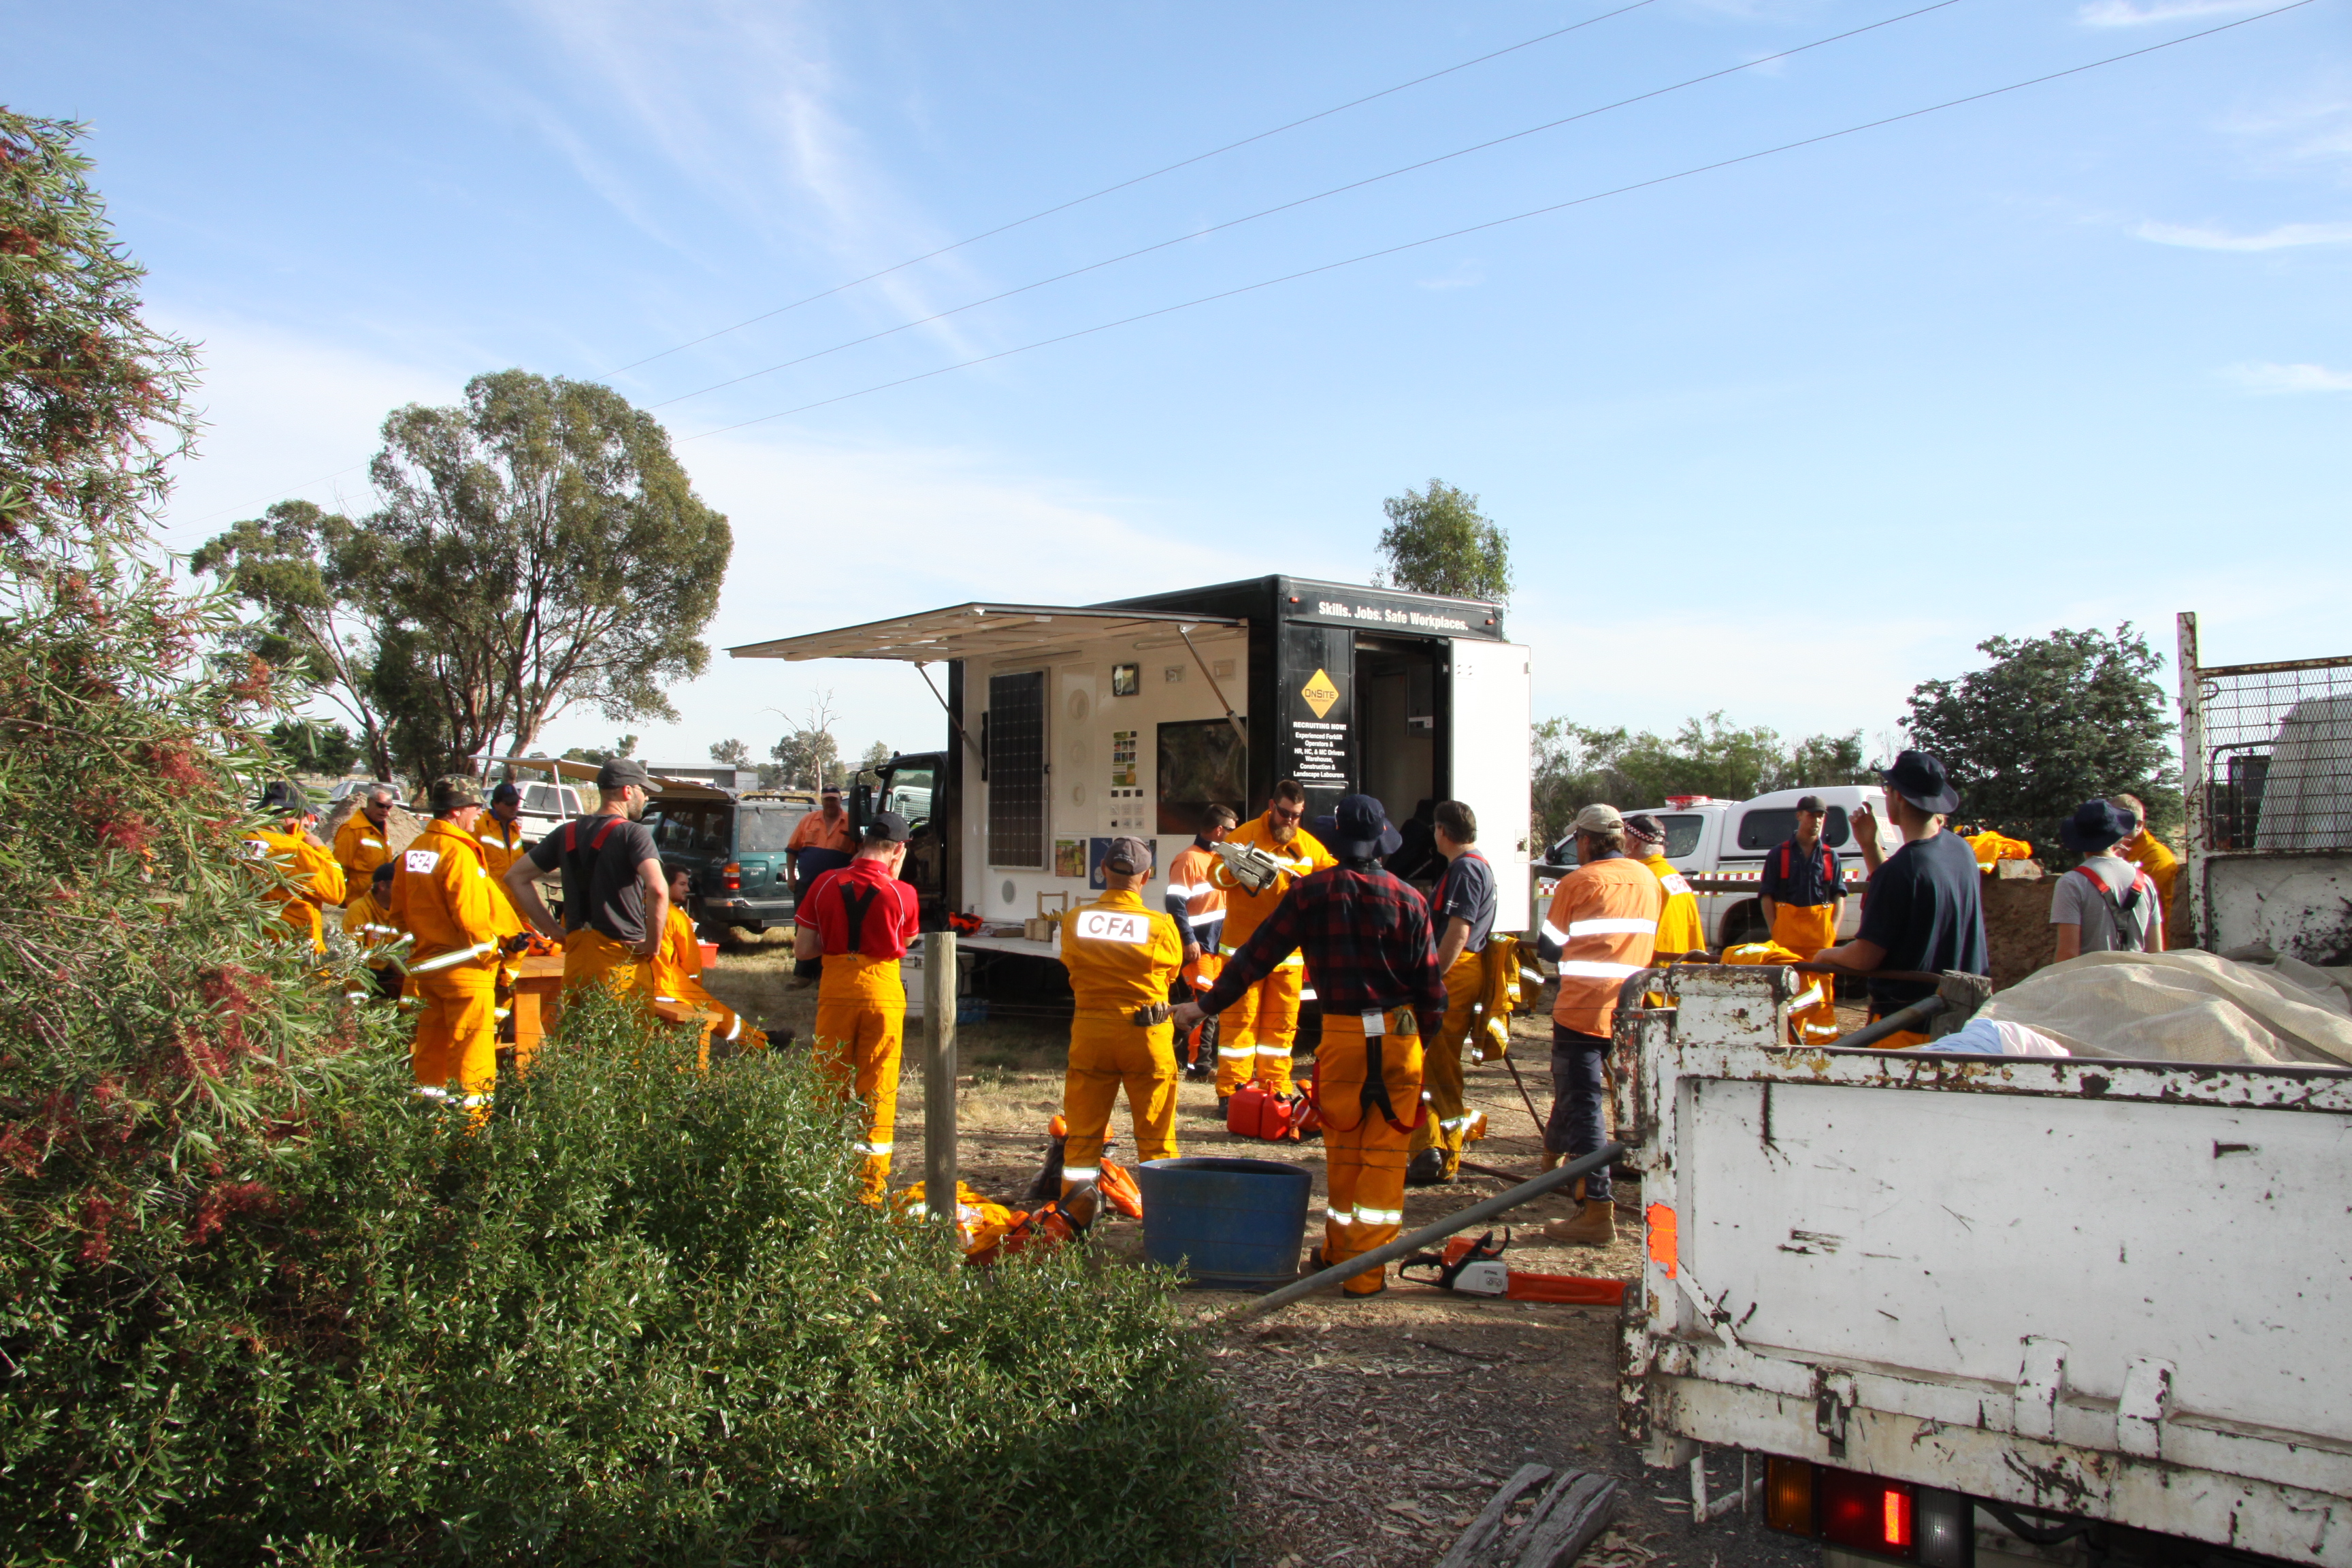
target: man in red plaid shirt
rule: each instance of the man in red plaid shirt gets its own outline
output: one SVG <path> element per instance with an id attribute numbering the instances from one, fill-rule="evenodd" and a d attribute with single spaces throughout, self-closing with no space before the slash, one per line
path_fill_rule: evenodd
<path id="1" fill-rule="evenodd" d="M 1227 963 L 1214 986 L 1173 1014 L 1180 1033 L 1205 1014 L 1220 1013 L 1295 950 L 1302 952 L 1323 1009 L 1323 1037 L 1317 1054 L 1316 1093 L 1324 1130 L 1328 1186 L 1325 1243 L 1313 1260 L 1317 1268 L 1346 1261 L 1394 1239 L 1400 1230 L 1411 1132 L 1426 1110 L 1422 1102 L 1423 1038 L 1435 1038 L 1448 1004 L 1423 897 L 1380 867 L 1379 857 L 1394 853 L 1402 842 L 1377 798 L 1357 794 L 1339 802 L 1327 843 L 1340 863 L 1301 879 Z M 1385 1289 L 1385 1269 L 1372 1268 L 1345 1282 L 1349 1296 L 1372 1296 Z"/>

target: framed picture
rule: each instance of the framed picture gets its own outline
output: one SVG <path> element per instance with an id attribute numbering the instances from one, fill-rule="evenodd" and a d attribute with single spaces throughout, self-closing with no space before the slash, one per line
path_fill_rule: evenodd
<path id="1" fill-rule="evenodd" d="M 1055 873 L 1057 877 L 1079 878 L 1088 876 L 1087 852 L 1088 840 L 1076 838 L 1056 838 L 1055 843 Z"/>
<path id="2" fill-rule="evenodd" d="M 1205 826 L 1208 806 L 1225 805 L 1244 821 L 1250 815 L 1244 805 L 1246 750 L 1225 719 L 1161 723 L 1157 728 L 1158 789 L 1157 832 L 1167 835 L 1192 835 Z"/>
<path id="3" fill-rule="evenodd" d="M 1114 697 L 1130 697 L 1138 695 L 1139 690 L 1139 665 L 1136 663 L 1122 663 L 1113 665 L 1111 676 L 1111 692 Z"/>

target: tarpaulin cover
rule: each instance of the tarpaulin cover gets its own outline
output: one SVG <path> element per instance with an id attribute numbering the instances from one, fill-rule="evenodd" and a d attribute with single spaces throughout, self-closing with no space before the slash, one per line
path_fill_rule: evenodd
<path id="1" fill-rule="evenodd" d="M 2237 959 L 2186 951 L 2162 953 L 2099 952 L 2048 966 L 1992 997 L 1977 1016 L 2024 1025 L 2065 1046 L 2075 1056 L 2190 1062 L 2352 1066 L 2352 973 L 2249 952 Z"/>

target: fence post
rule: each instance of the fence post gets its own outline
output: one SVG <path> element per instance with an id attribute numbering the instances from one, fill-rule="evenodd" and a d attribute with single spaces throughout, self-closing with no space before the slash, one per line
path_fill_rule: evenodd
<path id="1" fill-rule="evenodd" d="M 954 1226 L 958 1170 L 956 1089 L 957 937 L 952 931 L 927 932 L 923 935 L 924 1036 L 925 1194 L 928 1211 Z"/>
<path id="2" fill-rule="evenodd" d="M 2186 817 L 2184 839 L 2186 886 L 2179 894 L 2186 899 L 2190 944 L 2200 947 L 2210 945 L 2205 925 L 2203 881 L 2210 847 L 2208 796 L 2209 760 L 2206 754 L 2201 689 L 2198 674 L 2200 653 L 2196 613 L 2183 612 L 2177 614 L 2177 669 L 2183 767 L 2182 784 Z"/>

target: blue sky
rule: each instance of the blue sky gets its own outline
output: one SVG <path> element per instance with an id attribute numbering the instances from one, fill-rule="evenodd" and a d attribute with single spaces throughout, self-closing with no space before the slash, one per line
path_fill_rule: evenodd
<path id="1" fill-rule="evenodd" d="M 383 414 L 405 401 L 454 402 L 469 374 L 509 366 L 607 380 L 666 420 L 701 494 L 733 520 L 738 552 L 710 640 L 719 647 L 977 597 L 1071 603 L 1276 571 L 1366 581 L 1383 498 L 1437 476 L 1475 492 L 1510 533 L 1520 584 L 1508 624 L 1534 649 L 1537 713 L 1664 729 L 1708 709 L 1787 731 L 1890 731 L 1916 681 L 1972 668 L 1982 637 L 2135 620 L 2168 653 L 2175 610 L 2200 611 L 2209 661 L 2352 653 L 2343 615 L 2352 494 L 2352 7 L 2328 0 L 2105 68 L 774 418 L 761 417 L 1210 294 L 2065 69 L 2269 10 L 2223 0 L 1962 1 L 1778 60 L 1764 58 L 1916 10 L 1918 0 L 1655 0 L 651 361 L 646 356 L 1055 204 L 1624 5 L 1625 0 L 1447 5 L 524 5 L 64 6 L 5 0 L 0 93 L 18 110 L 89 119 L 101 181 L 160 322 L 204 342 L 210 431 L 181 479 L 170 533 L 184 547 L 288 494 L 365 510 L 364 467 Z M 720 654 L 644 749 L 684 762 L 723 736 L 766 743 L 828 688 L 847 743 L 935 744 L 938 710 L 903 668 L 730 662 Z M 1211 226 L 1525 128 L 1756 60 L 1748 69 L 1213 234 Z M 681 395 L 1170 238 L 1165 249 L 700 395 Z M 576 710 L 550 734 L 556 746 L 604 740 L 623 726 Z"/>

